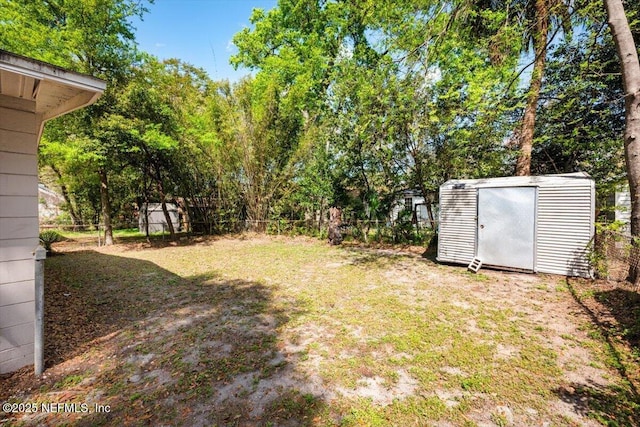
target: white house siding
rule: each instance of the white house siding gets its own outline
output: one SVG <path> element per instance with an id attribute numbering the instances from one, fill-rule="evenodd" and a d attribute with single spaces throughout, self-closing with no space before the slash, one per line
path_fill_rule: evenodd
<path id="1" fill-rule="evenodd" d="M 34 343 L 34 266 L 33 251 L 38 244 L 37 147 L 39 120 L 35 112 L 35 102 L 0 95 L 0 373 L 10 372 L 25 365 L 33 363 Z"/>
<path id="2" fill-rule="evenodd" d="M 439 225 L 438 240 L 438 259 L 450 262 L 469 263 L 475 256 L 477 200 L 477 188 L 459 189 L 441 188 L 440 193 Z"/>
<path id="3" fill-rule="evenodd" d="M 34 361 L 34 327 L 35 313 L 33 252 L 38 243 L 38 213 L 37 144 L 44 122 L 95 102 L 106 88 L 106 83 L 92 77 L 68 71 L 43 62 L 13 54 L 0 49 L 0 373 L 10 372 Z M 37 358 L 41 361 L 42 353 Z"/>
<path id="4" fill-rule="evenodd" d="M 626 186 L 619 191 L 615 191 L 615 220 L 623 223 L 623 226 L 621 230 L 624 234 L 630 235 L 631 207 L 630 192 Z"/>
<path id="5" fill-rule="evenodd" d="M 417 222 L 420 227 L 425 227 L 430 228 L 431 226 L 428 215 L 427 208 L 424 197 L 418 192 L 410 192 L 397 199 L 392 208 L 390 216 L 391 221 L 393 222 L 397 221 L 401 213 L 407 209 L 406 203 L 406 199 L 410 198 L 412 203 L 411 208 L 412 212 L 415 212 Z M 437 213 L 437 205 L 432 207 L 433 211 Z"/>
<path id="6" fill-rule="evenodd" d="M 593 235 L 593 223 L 595 200 L 595 189 L 592 181 L 582 180 L 573 185 L 553 186 L 543 186 L 538 189 L 536 258 L 537 262 L 536 271 L 575 276 L 590 276 L 590 271 L 587 254 L 587 248 Z"/>

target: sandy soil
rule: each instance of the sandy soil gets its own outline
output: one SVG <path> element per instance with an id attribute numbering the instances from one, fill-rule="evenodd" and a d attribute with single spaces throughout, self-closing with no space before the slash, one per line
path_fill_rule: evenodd
<path id="1" fill-rule="evenodd" d="M 29 367 L 0 378 L 0 402 L 76 402 L 109 407 L 109 413 L 85 412 L 0 414 L 0 425 L 57 425 L 64 422 L 74 425 L 291 425 L 340 424 L 345 422 L 345 402 L 365 398 L 377 407 L 387 407 L 410 398 L 437 398 L 451 411 L 471 402 L 466 416 L 471 426 L 517 425 L 601 425 L 608 419 L 620 425 L 638 426 L 638 419 L 628 415 L 629 405 L 617 408 L 615 391 L 621 383 L 627 384 L 626 401 L 637 405 L 640 374 L 638 367 L 638 336 L 623 333 L 637 321 L 640 304 L 637 291 L 621 284 L 539 275 L 481 270 L 481 276 L 469 276 L 461 266 L 440 266 L 422 256 L 422 247 L 368 247 L 348 246 L 327 262 L 298 266 L 290 275 L 304 282 L 360 262 L 385 260 L 384 280 L 398 289 L 396 296 L 418 307 L 435 295 L 447 295 L 448 302 L 462 312 L 473 313 L 479 301 L 511 312 L 515 321 L 538 333 L 545 348 L 554 354 L 563 380 L 547 398 L 547 410 L 511 403 L 502 404 L 480 393 L 444 387 L 420 394 L 418 380 L 402 365 L 397 368 L 393 383 L 361 366 L 356 368 L 361 375 L 352 385 L 339 385 L 322 374 L 328 360 L 349 359 L 351 350 L 336 354 L 331 345 L 337 332 L 326 323 L 309 321 L 295 322 L 294 301 L 278 296 L 277 309 L 263 310 L 271 280 L 286 288 L 288 279 L 268 276 L 243 278 L 243 282 L 204 278 L 192 284 L 158 269 L 140 272 L 140 277 L 182 280 L 180 289 L 160 288 L 136 296 L 126 308 L 118 307 L 112 294 L 125 295 L 128 289 L 97 276 L 99 290 L 79 289 L 67 281 L 52 276 L 47 289 L 48 335 L 56 338 L 47 342 L 47 369 L 42 379 L 35 379 Z M 272 238 L 254 236 L 249 239 L 203 240 L 197 245 L 207 248 L 258 246 L 272 242 Z M 141 242 L 93 250 L 122 263 L 118 258 L 149 246 Z M 495 363 L 520 356 L 520 345 L 500 342 L 495 347 Z M 410 360 L 414 356 L 383 346 L 372 357 Z M 459 377 L 471 375 L 458 367 L 444 365 L 436 375 Z M 366 342 L 368 331 L 354 325 L 338 325 L 349 329 L 350 337 Z M 484 327 L 469 314 L 464 333 L 482 333 Z M 86 250 L 87 246 L 70 244 L 59 249 L 68 253 Z M 299 239 L 292 244 L 319 245 L 314 241 Z M 443 419 L 432 425 L 456 425 Z M 215 290 L 202 285 L 217 280 Z M 428 290 L 415 284 L 432 283 Z"/>

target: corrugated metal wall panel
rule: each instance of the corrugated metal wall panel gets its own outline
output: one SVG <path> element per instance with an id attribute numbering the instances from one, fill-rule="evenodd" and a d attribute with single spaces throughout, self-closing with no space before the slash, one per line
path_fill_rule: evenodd
<path id="1" fill-rule="evenodd" d="M 468 263 L 475 257 L 476 236 L 477 192 L 476 188 L 462 189 L 449 189 L 441 188 L 440 195 L 440 216 L 438 238 L 438 261 Z"/>
<path id="2" fill-rule="evenodd" d="M 566 275 L 590 276 L 590 269 L 587 254 L 587 248 L 593 235 L 593 221 L 594 199 L 593 188 L 590 181 L 576 181 L 570 185 L 549 187 L 541 186 L 538 192 L 537 222 L 536 271 Z"/>
<path id="3" fill-rule="evenodd" d="M 477 225 L 477 192 L 479 188 L 488 188 L 522 186 L 538 186 L 538 196 L 536 210 L 536 271 L 565 275 L 589 276 L 591 273 L 587 255 L 587 249 L 593 235 L 595 203 L 595 189 L 593 181 L 583 174 L 537 177 L 515 177 L 475 180 L 454 180 L 444 184 L 440 189 L 440 222 L 438 248 L 438 261 L 468 264 L 475 257 Z M 454 186 L 466 186 L 466 188 L 453 189 Z"/>

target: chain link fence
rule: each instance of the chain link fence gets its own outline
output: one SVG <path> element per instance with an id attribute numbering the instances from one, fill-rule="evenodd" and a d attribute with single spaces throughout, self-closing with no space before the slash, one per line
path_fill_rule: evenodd
<path id="1" fill-rule="evenodd" d="M 629 272 L 632 268 L 640 268 L 640 248 L 633 246 L 631 236 L 627 234 L 616 231 L 601 229 L 596 232 L 591 253 L 591 261 L 597 277 L 603 279 L 619 282 L 624 282 L 628 280 Z"/>
<path id="2" fill-rule="evenodd" d="M 255 232 L 276 235 L 304 235 L 327 239 L 328 233 L 328 221 L 305 220 L 273 219 L 271 220 L 242 220 L 207 222 L 191 222 L 175 228 L 176 236 L 181 237 L 195 237 L 205 235 L 216 235 L 232 233 Z M 419 245 L 430 242 L 435 233 L 431 228 L 410 223 L 396 222 L 351 220 L 343 222 L 340 228 L 345 237 L 364 242 L 407 243 Z M 72 236 L 91 236 L 101 246 L 104 242 L 104 224 L 84 224 L 80 225 L 62 224 L 40 224 L 40 230 L 56 230 Z M 144 230 L 140 230 L 137 222 L 131 223 L 113 223 L 112 229 L 121 231 L 115 233 L 117 238 L 125 230 L 129 231 L 126 235 L 138 236 L 145 234 Z M 165 222 L 150 222 L 149 225 L 153 228 L 161 231 L 149 234 L 155 238 L 165 239 L 169 237 L 169 228 Z"/>

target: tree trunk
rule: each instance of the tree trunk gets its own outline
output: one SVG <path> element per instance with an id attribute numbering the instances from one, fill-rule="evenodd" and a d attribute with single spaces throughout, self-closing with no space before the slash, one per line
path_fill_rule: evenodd
<path id="1" fill-rule="evenodd" d="M 111 214 L 111 207 L 109 194 L 108 187 L 108 179 L 106 170 L 102 169 L 99 170 L 100 184 L 100 189 L 102 209 L 102 214 L 105 230 L 105 236 L 104 245 L 113 245 L 113 233 L 110 214 Z"/>
<path id="2" fill-rule="evenodd" d="M 428 219 L 432 230 L 434 231 L 437 229 L 437 225 L 435 219 L 432 208 L 432 201 L 433 193 L 429 192 L 424 184 L 424 180 L 420 179 L 419 185 L 426 207 Z"/>
<path id="3" fill-rule="evenodd" d="M 161 201 L 161 206 L 169 232 L 170 236 L 170 240 L 174 241 L 176 237 L 175 234 L 175 230 L 173 226 L 172 219 L 170 215 L 166 204 L 165 195 L 164 189 L 160 178 L 158 177 L 157 187 L 160 195 Z"/>
<path id="4" fill-rule="evenodd" d="M 521 127 L 519 146 L 519 155 L 516 163 L 515 176 L 528 176 L 531 172 L 531 157 L 534 134 L 537 107 L 540 94 L 546 61 L 546 57 L 549 25 L 550 18 L 546 0 L 535 0 L 536 16 L 537 17 L 534 30 L 533 39 L 535 58 L 526 104 L 524 115 Z"/>
<path id="5" fill-rule="evenodd" d="M 150 242 L 149 221 L 149 216 L 148 212 L 149 204 L 148 198 L 146 198 L 145 201 L 144 206 L 142 210 L 144 215 L 144 223 L 145 235 L 147 242 Z"/>
<path id="6" fill-rule="evenodd" d="M 435 231 L 437 227 L 432 208 L 432 197 L 435 195 L 431 192 L 429 192 L 425 184 L 426 180 L 423 164 L 418 148 L 415 146 L 409 151 L 414 161 L 416 177 L 417 177 L 419 188 L 425 201 L 428 218 L 432 230 Z"/>
<path id="7" fill-rule="evenodd" d="M 153 167 L 155 174 L 155 179 L 154 179 L 157 191 L 158 191 L 161 203 L 161 208 L 163 212 L 166 221 L 170 236 L 170 240 L 176 240 L 175 231 L 172 220 L 167 208 L 166 203 L 166 196 L 163 184 L 161 169 L 160 165 L 157 162 Z"/>
<path id="8" fill-rule="evenodd" d="M 435 195 L 434 196 L 431 192 L 428 197 L 425 196 L 426 207 L 428 218 L 432 231 L 436 232 L 438 226 L 433 212 L 432 204 L 432 199 Z"/>
<path id="9" fill-rule="evenodd" d="M 340 229 L 342 222 L 342 217 L 341 219 L 342 211 L 339 207 L 331 207 L 329 210 L 330 219 L 329 217 L 329 243 L 333 245 L 338 245 L 342 243 L 343 238 Z"/>
<path id="10" fill-rule="evenodd" d="M 81 223 L 81 219 L 77 214 L 69 194 L 66 186 L 64 183 L 62 175 L 58 168 L 53 165 L 49 166 L 58 178 L 62 194 L 63 197 L 67 205 L 69 214 L 71 218 L 73 227 L 73 231 L 77 231 Z"/>
<path id="11" fill-rule="evenodd" d="M 150 242 L 149 221 L 149 216 L 148 211 L 150 198 L 149 195 L 150 189 L 147 183 L 147 175 L 145 172 L 143 175 L 144 201 L 141 211 L 144 215 L 144 223 L 145 235 L 147 242 Z"/>
<path id="12" fill-rule="evenodd" d="M 161 206 L 162 210 L 169 230 L 170 238 L 172 241 L 176 239 L 175 232 L 175 230 L 173 226 L 172 219 L 168 210 L 165 199 L 163 198 L 162 197 Z"/>
<path id="13" fill-rule="evenodd" d="M 324 198 L 321 198 L 318 214 L 318 220 L 317 229 L 319 233 L 322 229 L 324 216 L 325 206 L 325 202 Z"/>
<path id="14" fill-rule="evenodd" d="M 631 215 L 630 224 L 632 239 L 632 247 L 630 263 L 629 278 L 636 285 L 640 283 L 640 268 L 638 264 L 640 260 L 640 158 L 640 64 L 637 51 L 623 5 L 621 0 L 603 0 L 608 16 L 608 22 L 621 63 L 622 78 L 625 95 L 625 125 L 624 140 L 626 165 L 631 201 Z"/>
<path id="15" fill-rule="evenodd" d="M 181 230 L 184 232 L 191 232 L 191 220 L 188 209 L 186 199 L 183 197 L 176 199 L 176 203 L 178 207 L 178 213 L 181 226 Z"/>

